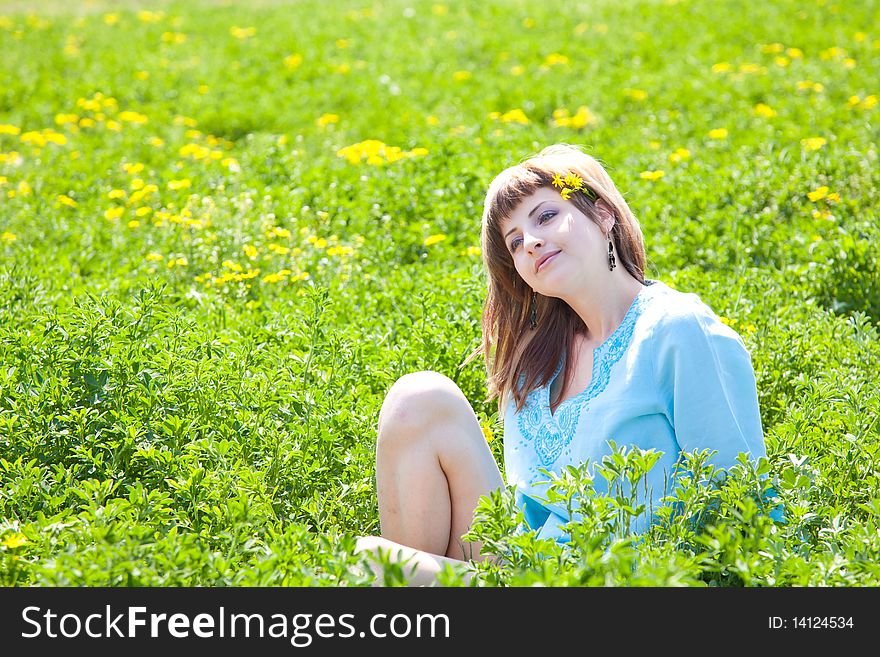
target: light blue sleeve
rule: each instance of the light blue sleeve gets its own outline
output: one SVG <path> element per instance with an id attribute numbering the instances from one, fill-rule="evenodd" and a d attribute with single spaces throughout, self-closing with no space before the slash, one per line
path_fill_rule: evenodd
<path id="1" fill-rule="evenodd" d="M 710 460 L 714 466 L 727 469 L 735 465 L 740 452 L 747 452 L 753 461 L 766 456 L 754 371 L 749 354 L 740 336 L 723 322 L 702 302 L 695 298 L 693 304 L 677 309 L 655 326 L 654 355 L 655 377 L 666 405 L 665 412 L 672 426 L 680 449 L 686 452 L 706 449 L 717 452 Z"/>

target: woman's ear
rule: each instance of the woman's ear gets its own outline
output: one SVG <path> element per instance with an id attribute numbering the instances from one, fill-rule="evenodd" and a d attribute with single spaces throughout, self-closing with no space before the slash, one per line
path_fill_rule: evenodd
<path id="1" fill-rule="evenodd" d="M 616 222 L 616 215 L 612 206 L 600 197 L 595 203 L 595 207 L 597 212 L 597 222 L 606 234 L 610 233 Z"/>

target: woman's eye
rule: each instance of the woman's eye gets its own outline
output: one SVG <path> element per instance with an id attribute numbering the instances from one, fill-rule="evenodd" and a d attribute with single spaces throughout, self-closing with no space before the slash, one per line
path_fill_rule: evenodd
<path id="1" fill-rule="evenodd" d="M 555 215 L 555 211 L 550 210 L 543 212 L 539 215 L 539 220 L 542 224 L 547 221 Z"/>
<path id="2" fill-rule="evenodd" d="M 521 241 L 520 239 L 516 239 L 511 242 L 510 248 L 511 252 L 515 252 L 519 245 Z"/>

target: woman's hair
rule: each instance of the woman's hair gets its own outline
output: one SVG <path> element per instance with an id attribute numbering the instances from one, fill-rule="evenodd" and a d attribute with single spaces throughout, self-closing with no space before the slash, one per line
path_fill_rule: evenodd
<path id="1" fill-rule="evenodd" d="M 503 171 L 491 182 L 485 199 L 481 230 L 481 245 L 484 265 L 488 275 L 488 292 L 482 316 L 482 344 L 464 360 L 464 365 L 483 353 L 487 370 L 488 402 L 498 396 L 499 413 L 503 413 L 508 393 L 512 394 L 517 410 L 521 410 L 530 391 L 549 381 L 564 353 L 572 353 L 575 335 L 586 330 L 583 320 L 561 299 L 539 295 L 536 308 L 537 328 L 530 330 L 531 289 L 518 274 L 502 234 L 502 224 L 524 199 L 543 187 L 551 187 L 554 176 L 577 174 L 596 198 L 604 200 L 615 213 L 615 221 L 611 234 L 618 260 L 633 277 L 643 283 L 646 260 L 643 238 L 639 223 L 601 164 L 576 146 L 557 144 L 546 148 L 536 155 Z M 597 222 L 596 201 L 587 193 L 576 191 L 568 199 L 588 218 Z M 571 374 L 572 360 L 567 358 L 561 381 L 567 381 Z M 553 410 L 559 403 L 551 400 Z"/>

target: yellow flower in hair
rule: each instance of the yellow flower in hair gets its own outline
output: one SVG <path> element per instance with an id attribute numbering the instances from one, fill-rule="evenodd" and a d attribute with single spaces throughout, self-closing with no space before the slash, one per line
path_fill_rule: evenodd
<path id="1" fill-rule="evenodd" d="M 583 182 L 581 178 L 577 174 L 573 173 L 569 173 L 564 180 L 566 186 L 571 188 L 576 191 L 582 188 Z"/>
<path id="2" fill-rule="evenodd" d="M 577 173 L 572 172 L 568 172 L 564 177 L 560 174 L 554 174 L 551 183 L 554 187 L 560 188 L 560 192 L 563 199 L 568 200 L 573 192 L 580 191 L 591 199 L 597 200 L 598 196 Z"/>

